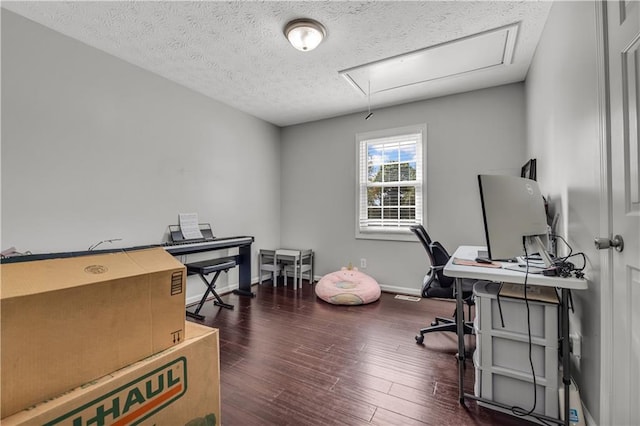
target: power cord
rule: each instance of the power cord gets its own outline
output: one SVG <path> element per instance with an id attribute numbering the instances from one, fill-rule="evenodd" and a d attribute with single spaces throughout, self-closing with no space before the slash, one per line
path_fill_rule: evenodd
<path id="1" fill-rule="evenodd" d="M 573 274 L 576 278 L 580 279 L 584 278 L 584 270 L 586 267 L 586 257 L 584 252 L 573 253 L 573 248 L 562 236 L 554 234 L 553 233 L 552 238 L 560 239 L 566 246 L 569 250 L 569 253 L 565 256 L 561 258 L 557 258 L 555 261 L 555 269 L 557 275 L 565 278 L 569 277 Z M 582 267 L 577 267 L 572 263 L 567 260 L 571 258 L 579 255 L 582 259 Z"/>
<path id="2" fill-rule="evenodd" d="M 527 284 L 529 272 L 529 260 L 525 241 L 523 238 L 523 243 L 526 262 L 524 282 L 524 298 L 526 306 L 527 316 L 528 351 L 528 355 L 533 381 L 533 407 L 528 411 L 518 406 L 513 406 L 511 409 L 514 415 L 521 416 L 526 416 L 530 415 L 535 411 L 537 404 L 537 384 L 535 371 L 532 358 L 532 341 L 531 332 L 530 309 L 527 293 Z"/>
<path id="3" fill-rule="evenodd" d="M 102 244 L 105 243 L 112 243 L 118 241 L 122 241 L 122 238 L 115 238 L 113 239 L 109 239 L 100 241 L 90 246 L 87 250 L 88 251 L 92 251 Z"/>
<path id="4" fill-rule="evenodd" d="M 532 356 L 532 345 L 531 328 L 530 309 L 527 291 L 527 285 L 529 273 L 529 259 L 525 240 L 523 237 L 523 244 L 525 256 L 525 268 L 524 287 L 523 291 L 527 314 L 528 355 L 533 381 L 533 405 L 531 409 L 527 410 L 518 406 L 511 407 L 511 410 L 514 415 L 522 417 L 532 415 L 536 409 L 537 403 L 537 381 Z M 583 252 L 573 253 L 573 249 L 564 238 L 558 235 L 551 236 L 561 240 L 569 249 L 569 254 L 561 258 L 555 258 L 551 274 L 563 277 L 569 277 L 573 274 L 575 277 L 580 279 L 584 277 L 584 270 L 586 267 L 586 257 Z M 567 261 L 571 258 L 579 255 L 582 259 L 582 267 L 576 267 L 574 263 Z M 498 304 L 501 322 L 503 328 L 505 327 L 500 300 L 500 292 L 498 292 Z M 571 309 L 573 310 L 573 303 L 571 293 L 569 293 Z M 536 417 L 545 426 L 550 424 Z M 503 283 L 500 283 L 501 290 Z"/>

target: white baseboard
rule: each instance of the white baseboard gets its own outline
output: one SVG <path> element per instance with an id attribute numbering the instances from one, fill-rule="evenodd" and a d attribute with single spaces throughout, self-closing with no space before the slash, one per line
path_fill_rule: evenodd
<path id="1" fill-rule="evenodd" d="M 400 294 L 414 296 L 421 297 L 421 290 L 419 289 L 403 287 L 393 286 L 394 285 L 379 284 L 382 291 L 390 293 Z"/>

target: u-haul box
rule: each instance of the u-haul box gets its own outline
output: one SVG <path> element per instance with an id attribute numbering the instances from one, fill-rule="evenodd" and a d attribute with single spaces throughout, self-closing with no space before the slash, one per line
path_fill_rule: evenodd
<path id="1" fill-rule="evenodd" d="M 4 264 L 0 265 L 0 337 L 2 345 L 0 356 L 0 418 L 4 418 L 29 406 L 57 395 L 177 344 L 184 338 L 185 310 L 185 267 L 162 248 Z"/>
<path id="2" fill-rule="evenodd" d="M 218 330 L 188 322 L 186 326 L 186 340 L 180 344 L 50 400 L 34 406 L 2 420 L 2 426 L 29 425 L 68 425 L 73 426 L 96 425 L 140 425 L 173 426 L 178 425 L 215 426 L 220 424 L 219 341 Z"/>

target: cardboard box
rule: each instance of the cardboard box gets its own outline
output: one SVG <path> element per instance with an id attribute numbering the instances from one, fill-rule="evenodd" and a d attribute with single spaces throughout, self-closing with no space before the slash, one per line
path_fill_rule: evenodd
<path id="1" fill-rule="evenodd" d="M 180 344 L 44 403 L 35 406 L 2 420 L 2 426 L 29 425 L 122 425 L 126 424 L 168 426 L 182 425 L 201 426 L 214 426 L 220 424 L 219 343 L 218 330 L 188 322 L 186 326 L 186 340 Z"/>
<path id="2" fill-rule="evenodd" d="M 34 404 L 57 395 L 177 344 L 184 338 L 186 268 L 162 248 L 26 262 L 0 265 L 0 337 L 1 341 L 0 364 L 1 419 Z"/>

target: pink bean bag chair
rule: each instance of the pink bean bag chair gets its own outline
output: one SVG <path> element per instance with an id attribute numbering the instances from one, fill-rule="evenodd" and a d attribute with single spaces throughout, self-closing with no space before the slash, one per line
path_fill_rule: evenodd
<path id="1" fill-rule="evenodd" d="M 358 305 L 371 303 L 379 299 L 381 292 L 380 288 L 376 280 L 355 268 L 349 269 L 344 267 L 339 271 L 333 272 L 323 276 L 316 285 L 315 290 L 317 296 L 328 303 L 340 305 Z"/>

